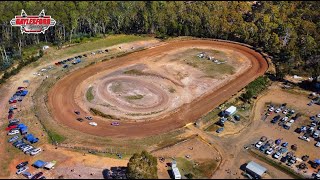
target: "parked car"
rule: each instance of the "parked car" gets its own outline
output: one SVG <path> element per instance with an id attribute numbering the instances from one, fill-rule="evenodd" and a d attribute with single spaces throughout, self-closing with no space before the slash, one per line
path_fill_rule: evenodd
<path id="1" fill-rule="evenodd" d="M 10 143 L 11 143 L 17 140 L 19 137 L 18 135 L 12 137 L 7 141 Z"/>
<path id="2" fill-rule="evenodd" d="M 286 116 L 282 118 L 281 121 L 285 122 L 290 118 Z"/>
<path id="3" fill-rule="evenodd" d="M 43 175 L 43 172 L 40 172 L 36 174 L 30 179 L 37 179 Z"/>
<path id="4" fill-rule="evenodd" d="M 47 179 L 45 178 L 47 177 L 43 176 L 38 179 Z"/>
<path id="5" fill-rule="evenodd" d="M 35 148 L 34 147 L 24 152 L 25 154 L 29 154 L 35 149 L 37 148 Z"/>
<path id="6" fill-rule="evenodd" d="M 266 144 L 260 147 L 260 151 L 264 152 L 270 145 L 267 143 Z"/>
<path id="7" fill-rule="evenodd" d="M 274 117 L 271 121 L 271 123 L 275 124 L 281 117 L 282 116 L 278 115 Z"/>
<path id="8" fill-rule="evenodd" d="M 288 160 L 289 156 L 287 155 L 288 156 L 284 156 L 279 160 L 284 163 Z"/>
<path id="9" fill-rule="evenodd" d="M 299 136 L 299 139 L 301 139 L 308 142 L 310 141 L 310 139 L 304 136 Z"/>
<path id="10" fill-rule="evenodd" d="M 24 161 L 26 162 L 22 162 L 16 166 L 16 169 L 20 169 L 25 166 L 28 165 L 28 161 Z"/>
<path id="11" fill-rule="evenodd" d="M 307 131 L 307 127 L 305 126 L 301 126 L 301 132 L 306 132 Z"/>
<path id="12" fill-rule="evenodd" d="M 281 158 L 281 153 L 279 151 L 273 154 L 273 158 L 278 159 L 279 159 L 280 156 Z"/>
<path id="13" fill-rule="evenodd" d="M 18 175 L 24 172 L 30 168 L 27 166 L 25 166 L 17 170 L 16 174 Z"/>
<path id="14" fill-rule="evenodd" d="M 258 141 L 255 145 L 255 147 L 259 149 L 262 145 L 264 143 L 260 141 Z"/>
<path id="15" fill-rule="evenodd" d="M 7 135 L 14 135 L 20 133 L 20 131 L 18 130 L 12 130 L 10 131 L 9 131 Z"/>
<path id="16" fill-rule="evenodd" d="M 219 133 L 223 131 L 225 129 L 222 127 L 218 129 L 217 128 L 216 132 Z"/>
<path id="17" fill-rule="evenodd" d="M 18 122 L 21 120 L 19 119 L 13 119 L 9 120 L 9 123 Z"/>
<path id="18" fill-rule="evenodd" d="M 23 142 L 23 140 L 21 139 L 16 141 L 11 145 L 16 146 L 18 144 Z"/>
<path id="19" fill-rule="evenodd" d="M 34 147 L 30 145 L 28 145 L 28 146 L 22 149 L 22 150 L 24 153 L 28 151 L 29 150 L 34 149 Z"/>
<path id="20" fill-rule="evenodd" d="M 32 174 L 29 172 L 26 171 L 21 174 L 28 179 L 31 179 L 32 178 Z"/>
<path id="21" fill-rule="evenodd" d="M 284 142 L 283 144 L 282 142 L 282 147 L 287 147 L 288 143 L 289 142 Z"/>
<path id="22" fill-rule="evenodd" d="M 281 110 L 281 108 L 279 108 L 275 110 L 275 113 L 279 113 Z"/>
<path id="23" fill-rule="evenodd" d="M 315 145 L 316 147 L 320 147 L 320 141 L 318 141 Z"/>
<path id="24" fill-rule="evenodd" d="M 287 114 L 288 112 L 288 110 L 284 110 L 283 113 L 283 114 Z"/>
<path id="25" fill-rule="evenodd" d="M 272 154 L 273 152 L 273 148 L 269 148 L 265 153 L 268 155 Z"/>
<path id="26" fill-rule="evenodd" d="M 33 156 L 38 154 L 43 150 L 41 148 L 37 148 L 35 149 L 30 152 L 30 156 L 31 155 Z"/>
<path id="27" fill-rule="evenodd" d="M 274 111 L 274 107 L 270 107 L 268 110 L 269 112 L 273 112 Z"/>

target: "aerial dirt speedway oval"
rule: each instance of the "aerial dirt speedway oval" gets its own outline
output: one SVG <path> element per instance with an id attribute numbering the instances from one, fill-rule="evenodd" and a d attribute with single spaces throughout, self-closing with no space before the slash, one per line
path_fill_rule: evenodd
<path id="1" fill-rule="evenodd" d="M 48 93 L 48 101 L 47 105 L 52 115 L 54 120 L 76 130 L 86 133 L 98 136 L 121 137 L 128 137 L 132 138 L 149 136 L 164 133 L 181 127 L 188 123 L 193 122 L 232 96 L 256 78 L 264 74 L 268 67 L 267 61 L 263 58 L 261 54 L 245 46 L 235 43 L 206 40 L 184 40 L 182 41 L 174 41 L 168 42 L 164 45 L 134 53 L 107 61 L 101 62 L 76 71 L 68 75 L 61 79 L 52 87 Z M 111 73 L 123 67 L 132 66 L 143 61 L 148 57 L 160 57 L 170 51 L 181 48 L 201 47 L 204 46 L 214 49 L 223 49 L 241 54 L 247 58 L 251 65 L 244 72 L 236 75 L 233 79 L 229 79 L 223 86 L 218 87 L 211 92 L 206 93 L 196 98 L 190 102 L 184 103 L 180 106 L 158 115 L 154 117 L 145 118 L 140 121 L 120 121 L 120 126 L 110 126 L 111 120 L 106 120 L 105 118 L 94 116 L 94 121 L 98 123 L 98 126 L 94 127 L 82 123 L 75 120 L 76 116 L 73 110 L 79 110 L 82 116 L 91 115 L 86 107 L 76 102 L 75 97 L 79 84 L 85 82 L 88 78 L 103 74 Z M 164 82 L 169 84 L 173 82 Z"/>

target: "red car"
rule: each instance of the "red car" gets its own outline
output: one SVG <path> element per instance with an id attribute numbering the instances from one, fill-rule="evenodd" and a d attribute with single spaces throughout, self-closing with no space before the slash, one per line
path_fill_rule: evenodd
<path id="1" fill-rule="evenodd" d="M 24 87 L 19 87 L 16 89 L 20 90 L 24 90 L 26 88 Z"/>
<path id="2" fill-rule="evenodd" d="M 17 128 L 17 125 L 12 125 L 14 126 L 10 126 L 5 129 L 7 131 L 9 131 L 15 128 Z"/>
<path id="3" fill-rule="evenodd" d="M 13 118 L 13 114 L 9 114 L 8 117 L 8 119 L 12 119 Z"/>
<path id="4" fill-rule="evenodd" d="M 11 100 L 13 101 L 9 101 L 9 104 L 17 103 L 17 100 Z"/>

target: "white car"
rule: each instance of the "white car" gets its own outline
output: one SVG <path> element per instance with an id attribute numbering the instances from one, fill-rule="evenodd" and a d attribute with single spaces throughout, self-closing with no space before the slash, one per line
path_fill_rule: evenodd
<path id="1" fill-rule="evenodd" d="M 14 135 L 20 133 L 20 131 L 18 130 L 12 130 L 10 131 L 9 131 L 7 135 Z"/>
<path id="2" fill-rule="evenodd" d="M 320 114 L 317 114 L 317 118 L 320 118 Z"/>
<path id="3" fill-rule="evenodd" d="M 286 116 L 282 118 L 282 121 L 286 121 L 285 122 L 290 118 Z"/>
<path id="4" fill-rule="evenodd" d="M 295 122 L 292 118 L 289 122 L 290 123 L 294 123 Z"/>
<path id="5" fill-rule="evenodd" d="M 274 111 L 274 107 L 270 107 L 268 110 L 271 112 Z"/>
<path id="6" fill-rule="evenodd" d="M 288 110 L 284 110 L 283 113 L 283 114 L 287 114 L 288 112 Z"/>
<path id="7" fill-rule="evenodd" d="M 35 148 L 34 147 L 30 145 L 31 146 L 28 146 L 22 149 L 22 150 L 24 153 L 31 149 Z"/>
<path id="8" fill-rule="evenodd" d="M 262 146 L 263 142 L 260 141 L 256 143 L 255 146 L 256 148 L 260 148 Z"/>
<path id="9" fill-rule="evenodd" d="M 273 150 L 273 148 L 269 148 L 266 152 L 267 156 L 268 155 L 272 154 Z"/>
<path id="10" fill-rule="evenodd" d="M 310 139 L 304 136 L 299 136 L 299 140 L 300 139 L 304 140 L 308 142 L 310 141 Z"/>
<path id="11" fill-rule="evenodd" d="M 279 108 L 275 110 L 275 113 L 278 113 L 282 110 Z"/>
<path id="12" fill-rule="evenodd" d="M 90 122 L 88 123 L 92 126 L 97 126 L 97 123 L 95 122 Z"/>
<path id="13" fill-rule="evenodd" d="M 30 156 L 31 155 L 33 156 L 38 154 L 43 150 L 41 148 L 38 148 L 33 150 L 30 152 Z"/>
<path id="14" fill-rule="evenodd" d="M 17 170 L 16 174 L 18 175 L 24 172 L 30 168 L 28 166 L 24 166 L 26 167 L 23 167 L 18 170 Z"/>
<path id="15" fill-rule="evenodd" d="M 278 159 L 280 159 L 278 158 L 282 155 L 281 154 L 280 152 L 276 152 L 275 154 L 274 152 L 273 158 Z"/>
<path id="16" fill-rule="evenodd" d="M 320 147 L 320 141 L 318 141 L 315 145 L 316 147 Z"/>

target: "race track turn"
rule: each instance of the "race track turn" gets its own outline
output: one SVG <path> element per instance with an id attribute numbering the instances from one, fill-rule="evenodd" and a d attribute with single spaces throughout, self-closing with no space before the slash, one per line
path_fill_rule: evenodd
<path id="1" fill-rule="evenodd" d="M 183 41 L 173 41 L 157 47 L 130 54 L 125 56 L 102 62 L 78 70 L 61 79 L 52 87 L 48 93 L 48 107 L 52 115 L 54 120 L 76 130 L 86 133 L 98 136 L 128 138 L 144 137 L 164 133 L 181 127 L 190 122 L 194 122 L 199 118 L 228 99 L 256 78 L 264 74 L 268 67 L 267 61 L 257 52 L 249 48 L 239 44 L 220 41 L 200 40 L 185 40 Z M 214 48 L 222 48 L 235 51 L 245 55 L 251 61 L 252 67 L 224 86 L 211 93 L 205 94 L 199 98 L 189 103 L 183 105 L 166 115 L 150 121 L 141 121 L 137 122 L 131 121 L 120 121 L 120 126 L 111 126 L 111 122 L 101 117 L 94 116 L 94 120 L 99 126 L 93 127 L 88 125 L 87 122 L 78 122 L 74 110 L 80 110 L 82 119 L 85 116 L 92 116 L 87 110 L 81 109 L 75 101 L 75 92 L 79 84 L 88 78 L 98 73 L 110 69 L 114 69 L 133 64 L 145 57 L 151 56 L 160 55 L 171 49 L 183 47 L 195 47 L 205 45 Z"/>

